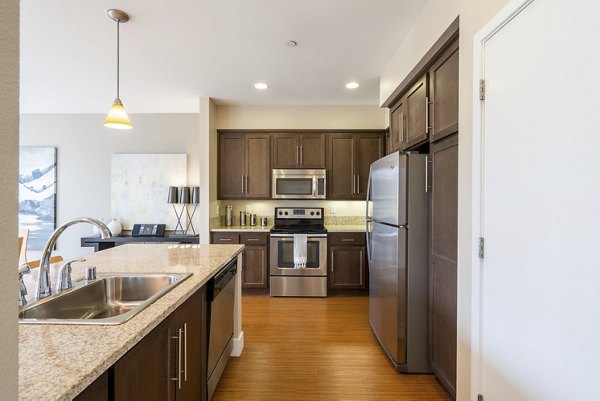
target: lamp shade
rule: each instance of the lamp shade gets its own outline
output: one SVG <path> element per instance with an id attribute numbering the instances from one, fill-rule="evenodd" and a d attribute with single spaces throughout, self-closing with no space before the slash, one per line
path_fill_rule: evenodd
<path id="1" fill-rule="evenodd" d="M 178 188 L 176 187 L 170 186 L 168 192 L 168 198 L 167 202 L 171 204 L 178 203 Z"/>
<path id="2" fill-rule="evenodd" d="M 196 204 L 200 203 L 200 188 L 198 187 L 192 187 L 191 190 L 191 202 L 192 204 Z"/>
<path id="3" fill-rule="evenodd" d="M 182 204 L 189 204 L 190 202 L 190 188 L 188 187 L 181 187 L 179 190 L 179 203 Z"/>
<path id="4" fill-rule="evenodd" d="M 116 98 L 104 122 L 104 126 L 111 128 L 122 129 L 129 129 L 134 128 L 126 112 L 120 99 Z"/>

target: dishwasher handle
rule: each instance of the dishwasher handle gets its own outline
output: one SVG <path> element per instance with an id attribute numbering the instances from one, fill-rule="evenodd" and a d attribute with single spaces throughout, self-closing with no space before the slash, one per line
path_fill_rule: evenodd
<path id="1" fill-rule="evenodd" d="M 237 261 L 233 261 L 229 264 L 218 273 L 209 281 L 208 292 L 208 301 L 212 303 L 218 295 L 237 274 Z"/>

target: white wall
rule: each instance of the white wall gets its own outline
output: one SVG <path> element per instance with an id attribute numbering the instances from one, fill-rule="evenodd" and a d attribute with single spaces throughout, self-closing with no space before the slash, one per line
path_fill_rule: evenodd
<path id="1" fill-rule="evenodd" d="M 460 61 L 459 82 L 459 166 L 458 255 L 458 349 L 457 400 L 468 400 L 470 392 L 471 359 L 470 340 L 471 318 L 471 256 L 473 249 L 471 226 L 471 202 L 472 182 L 471 178 L 472 154 L 473 39 L 474 35 L 508 0 L 430 0 L 406 38 L 401 44 L 380 78 L 380 102 L 384 101 L 424 55 L 431 46 L 458 15 L 460 15 L 460 48 L 459 55 Z"/>
<path id="2" fill-rule="evenodd" d="M 216 129 L 382 129 L 387 128 L 386 111 L 376 106 L 224 106 L 217 106 Z"/>
<path id="3" fill-rule="evenodd" d="M 57 225 L 76 217 L 89 216 L 107 219 L 111 217 L 111 189 L 110 185 L 111 153 L 186 153 L 188 157 L 188 186 L 199 185 L 202 158 L 200 152 L 200 114 L 135 114 L 130 116 L 135 126 L 132 130 L 122 131 L 105 128 L 102 123 L 105 116 L 98 114 L 22 114 L 21 119 L 21 146 L 57 146 Z M 69 258 L 92 252 L 92 248 L 83 248 L 79 246 L 81 236 L 91 235 L 93 227 L 86 225 L 78 225 L 70 228 L 61 236 L 55 253 Z M 200 214 L 198 210 L 194 225 L 198 230 Z M 201 187 L 201 193 L 208 193 L 208 185 Z M 166 203 L 166 194 L 159 194 L 164 197 Z"/>
<path id="4" fill-rule="evenodd" d="M 0 364 L 2 371 L 0 378 L 0 387 L 3 400 L 16 400 L 18 380 L 17 305 L 16 301 L 18 256 L 17 251 L 17 196 L 19 113 L 19 2 L 15 0 L 2 1 L 0 8 L 0 78 L 0 119 L 2 123 L 2 139 L 0 143 L 0 185 L 0 221 L 2 222 L 0 232 L 0 252 L 3 256 L 0 265 L 0 327 Z"/>

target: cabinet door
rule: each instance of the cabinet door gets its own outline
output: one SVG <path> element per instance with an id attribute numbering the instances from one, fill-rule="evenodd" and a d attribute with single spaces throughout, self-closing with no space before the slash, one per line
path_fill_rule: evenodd
<path id="1" fill-rule="evenodd" d="M 405 123 L 406 117 L 405 100 L 403 97 L 396 105 L 392 107 L 390 114 L 390 128 L 388 140 L 388 148 L 387 153 L 391 153 L 400 150 L 403 146 L 405 134 Z"/>
<path id="2" fill-rule="evenodd" d="M 362 289 L 366 288 L 366 283 L 365 279 L 366 275 L 365 262 L 365 246 L 331 246 L 329 253 L 330 272 L 329 273 L 329 288 L 334 289 Z"/>
<path id="3" fill-rule="evenodd" d="M 243 253 L 242 284 L 242 288 L 268 288 L 268 259 L 269 257 L 268 253 L 269 247 L 267 246 L 248 246 L 247 244 Z"/>
<path id="4" fill-rule="evenodd" d="M 428 110 L 429 106 L 428 101 L 427 74 L 409 90 L 405 97 L 406 107 L 406 131 L 403 149 L 413 146 L 428 139 L 429 124 L 428 117 Z"/>
<path id="5" fill-rule="evenodd" d="M 440 58 L 432 67 L 429 73 L 430 81 L 431 113 L 431 118 L 430 123 L 432 127 L 431 136 L 431 141 L 436 141 L 454 133 L 458 132 L 458 94 L 459 72 L 459 63 L 458 42 L 455 42 Z"/>
<path id="6" fill-rule="evenodd" d="M 300 167 L 308 169 L 323 169 L 326 167 L 325 158 L 325 134 L 303 134 L 300 143 Z"/>
<path id="7" fill-rule="evenodd" d="M 429 314 L 430 324 L 430 359 L 432 369 L 439 380 L 454 399 L 456 386 L 457 292 L 457 219 L 458 175 L 458 137 L 454 135 L 432 145 L 431 153 L 432 161 L 432 186 L 430 208 L 430 287 L 429 300 L 430 310 Z"/>
<path id="8" fill-rule="evenodd" d="M 327 185 L 328 199 L 333 200 L 353 199 L 355 192 L 356 183 L 353 163 L 355 149 L 354 142 L 354 138 L 352 134 L 328 134 L 328 150 Z"/>
<path id="9" fill-rule="evenodd" d="M 246 156 L 245 154 L 246 164 L 245 191 L 244 195 L 246 198 L 261 199 L 270 199 L 271 195 L 270 190 L 270 180 L 271 176 L 270 161 L 270 136 L 267 134 L 247 135 L 246 142 Z"/>
<path id="10" fill-rule="evenodd" d="M 300 161 L 299 134 L 286 134 L 280 133 L 272 135 L 272 152 L 273 168 L 277 169 L 286 168 L 298 168 Z"/>
<path id="11" fill-rule="evenodd" d="M 227 134 L 219 134 L 219 148 L 218 195 L 219 199 L 239 198 L 243 197 L 245 166 L 245 135 L 225 133 Z"/>
<path id="12" fill-rule="evenodd" d="M 170 378 L 174 373 L 171 361 L 176 351 L 171 336 L 171 325 L 174 321 L 170 315 L 118 361 L 113 365 L 114 387 L 114 401 L 121 401 L 171 401 L 175 400 L 174 387 Z"/>
<path id="13" fill-rule="evenodd" d="M 176 401 L 191 401 L 206 400 L 207 392 L 206 382 L 207 370 L 207 340 L 208 336 L 207 325 L 207 309 L 206 286 L 197 291 L 176 310 L 177 334 L 181 328 L 182 340 L 181 344 L 182 365 L 181 386 L 175 385 L 176 389 Z"/>
<path id="14" fill-rule="evenodd" d="M 355 146 L 356 148 L 354 162 L 354 172 L 356 176 L 356 181 L 354 194 L 354 198 L 362 200 L 366 199 L 366 193 L 370 168 L 371 163 L 372 163 L 384 155 L 384 137 L 381 135 L 362 135 L 360 134 L 355 136 Z"/>
<path id="15" fill-rule="evenodd" d="M 106 371 L 91 384 L 78 395 L 74 399 L 74 401 L 106 401 L 110 399 L 109 394 L 109 384 L 108 371 Z"/>

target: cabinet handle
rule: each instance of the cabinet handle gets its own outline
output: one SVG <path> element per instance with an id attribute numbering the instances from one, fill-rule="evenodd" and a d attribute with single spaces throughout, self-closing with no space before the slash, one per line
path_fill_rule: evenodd
<path id="1" fill-rule="evenodd" d="M 184 381 L 187 381 L 187 323 L 184 323 L 183 336 L 184 334 Z"/>
<path id="2" fill-rule="evenodd" d="M 429 125 L 429 105 L 432 103 L 429 101 L 429 97 L 426 97 L 425 100 L 425 134 L 428 134 L 431 128 Z"/>
<path id="3" fill-rule="evenodd" d="M 245 188 L 247 194 L 248 192 L 248 175 L 245 175 Z"/>
<path id="4" fill-rule="evenodd" d="M 355 194 L 356 192 L 356 175 L 353 175 L 353 181 L 352 190 L 352 194 Z"/>
<path id="5" fill-rule="evenodd" d="M 405 113 L 401 112 L 399 117 L 400 137 L 400 141 L 401 143 L 405 141 L 404 137 L 405 133 L 404 126 L 404 114 Z"/>
<path id="6" fill-rule="evenodd" d="M 241 191 L 243 195 L 244 192 L 244 174 L 242 174 L 241 177 Z"/>
<path id="7" fill-rule="evenodd" d="M 232 241 L 232 239 L 230 238 L 222 238 L 217 241 Z"/>
<path id="8" fill-rule="evenodd" d="M 340 241 L 345 242 L 353 242 L 356 240 L 352 238 L 344 238 Z"/>
<path id="9" fill-rule="evenodd" d="M 258 241 L 261 239 L 255 238 L 248 238 L 247 241 Z"/>
<path id="10" fill-rule="evenodd" d="M 299 146 L 296 146 L 296 164 L 299 164 Z"/>
<path id="11" fill-rule="evenodd" d="M 303 164 L 303 146 L 300 146 L 300 164 Z"/>
<path id="12" fill-rule="evenodd" d="M 177 381 L 178 389 L 181 389 L 181 364 L 182 360 L 181 333 L 182 329 L 178 329 L 178 335 L 176 336 L 172 336 L 172 339 L 177 339 L 178 343 L 177 349 L 178 349 L 177 369 L 177 373 L 176 377 L 170 379 L 173 381 Z"/>
<path id="13" fill-rule="evenodd" d="M 360 176 L 361 175 L 357 174 L 357 192 L 356 192 L 357 194 L 360 193 Z"/>

